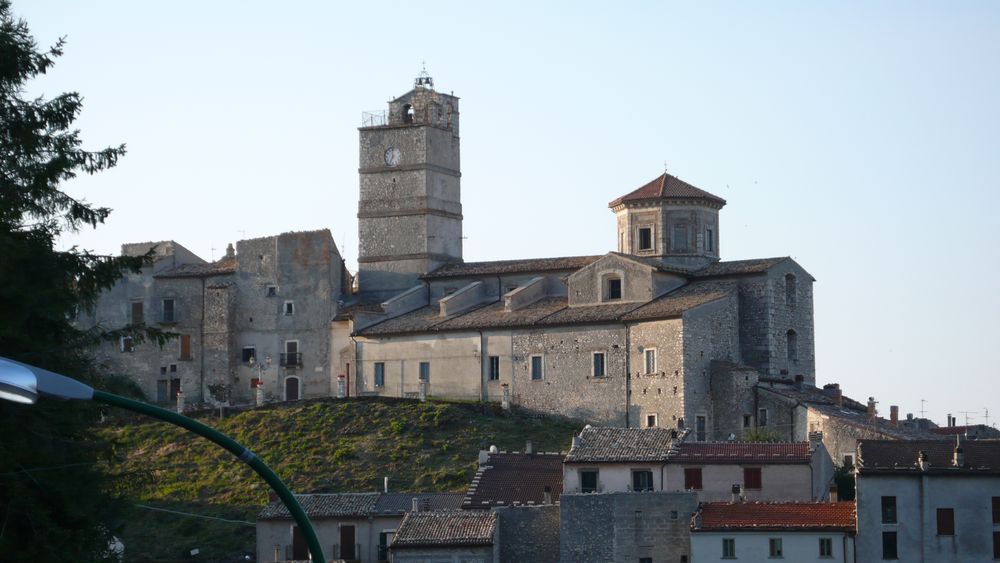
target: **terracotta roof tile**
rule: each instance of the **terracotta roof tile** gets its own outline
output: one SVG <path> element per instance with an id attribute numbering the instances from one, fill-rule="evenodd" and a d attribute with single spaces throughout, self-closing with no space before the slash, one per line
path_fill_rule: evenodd
<path id="1" fill-rule="evenodd" d="M 776 443 L 758 442 L 686 442 L 679 445 L 678 450 L 669 460 L 673 463 L 749 463 L 776 464 L 809 463 L 811 454 L 808 442 L 780 442 Z"/>
<path id="2" fill-rule="evenodd" d="M 599 259 L 602 256 L 577 256 L 575 257 L 567 257 L 509 260 L 458 263 L 446 264 L 423 276 L 423 279 L 433 279 L 459 277 L 471 277 L 504 274 L 516 274 L 549 271 L 570 271 L 577 270 Z"/>
<path id="3" fill-rule="evenodd" d="M 380 493 L 338 493 L 336 494 L 310 494 L 294 495 L 309 518 L 362 517 L 370 515 L 375 508 Z M 281 519 L 291 519 L 290 513 L 281 501 L 275 501 L 268 504 L 258 515 L 258 520 Z"/>
<path id="4" fill-rule="evenodd" d="M 704 199 L 719 205 L 726 205 L 726 200 L 698 188 L 671 175 L 664 173 L 641 187 L 610 202 L 609 207 L 615 207 L 623 203 L 635 201 L 667 199 Z"/>
<path id="5" fill-rule="evenodd" d="M 728 530 L 763 531 L 810 530 L 844 531 L 848 533 L 856 529 L 856 506 L 854 502 L 810 502 L 806 503 L 784 502 L 753 502 L 733 503 L 713 502 L 702 504 L 699 512 L 693 521 L 692 530 L 696 532 Z"/>
<path id="6" fill-rule="evenodd" d="M 436 512 L 408 512 L 401 521 L 393 537 L 391 548 L 435 546 L 492 546 L 497 520 L 496 512 L 488 511 L 438 511 Z"/>
<path id="7" fill-rule="evenodd" d="M 563 486 L 563 454 L 541 453 L 534 454 L 501 452 L 489 454 L 487 462 L 480 467 L 465 497 L 462 508 L 471 509 L 488 508 L 492 506 L 511 505 L 543 504 L 545 488 L 549 486 L 552 503 L 558 502 Z"/>
<path id="8" fill-rule="evenodd" d="M 381 493 L 374 508 L 374 512 L 378 514 L 402 514 L 412 510 L 412 499 L 417 498 L 421 510 L 427 511 L 450 510 L 456 510 L 461 508 L 464 497 L 462 493 L 419 493 L 391 492 L 389 493 Z"/>
<path id="9" fill-rule="evenodd" d="M 960 474 L 975 473 L 1000 473 L 1000 440 L 961 440 L 965 464 L 963 468 L 955 468 L 953 463 L 956 440 L 947 438 L 936 440 L 861 440 L 858 445 L 857 467 L 861 473 L 880 472 L 888 471 L 914 473 L 920 472 L 917 466 L 918 453 L 922 451 L 927 454 L 931 472 Z"/>
<path id="10" fill-rule="evenodd" d="M 208 277 L 235 273 L 237 264 L 235 257 L 226 257 L 211 263 L 195 263 L 183 264 L 154 275 L 157 278 L 189 278 Z"/>
<path id="11" fill-rule="evenodd" d="M 574 442 L 572 449 L 565 459 L 566 463 L 579 462 L 589 463 L 596 462 L 665 462 L 675 446 L 678 431 L 664 428 L 632 428 L 588 427 L 583 430 Z"/>

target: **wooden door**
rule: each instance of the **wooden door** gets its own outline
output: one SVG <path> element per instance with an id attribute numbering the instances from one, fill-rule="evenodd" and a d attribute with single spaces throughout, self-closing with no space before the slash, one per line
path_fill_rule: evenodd
<path id="1" fill-rule="evenodd" d="M 355 526 L 351 525 L 340 525 L 340 558 L 346 560 L 356 560 L 355 530 Z"/>

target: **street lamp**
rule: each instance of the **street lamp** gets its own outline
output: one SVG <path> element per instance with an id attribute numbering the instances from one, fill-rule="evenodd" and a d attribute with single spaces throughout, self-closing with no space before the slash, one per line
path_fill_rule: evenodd
<path id="1" fill-rule="evenodd" d="M 144 414 L 187 429 L 219 445 L 248 465 L 265 480 L 282 501 L 305 536 L 313 562 L 325 562 L 320 544 L 310 521 L 293 494 L 275 473 L 251 451 L 232 439 L 216 430 L 197 421 L 174 412 L 138 401 L 97 390 L 79 381 L 37 367 L 0 357 L 0 399 L 26 404 L 33 404 L 42 396 L 60 399 L 93 400 Z"/>

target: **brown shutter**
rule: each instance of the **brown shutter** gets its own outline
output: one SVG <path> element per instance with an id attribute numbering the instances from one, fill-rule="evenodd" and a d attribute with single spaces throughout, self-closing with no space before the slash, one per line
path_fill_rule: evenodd
<path id="1" fill-rule="evenodd" d="M 180 359 L 185 360 L 190 360 L 191 356 L 190 335 L 186 334 L 180 336 Z"/>
<path id="2" fill-rule="evenodd" d="M 954 535 L 954 512 L 952 508 L 937 508 L 937 535 L 952 536 Z"/>
<path id="3" fill-rule="evenodd" d="M 761 468 L 744 468 L 744 489 L 761 489 L 762 487 Z"/>
<path id="4" fill-rule="evenodd" d="M 143 306 L 143 302 L 133 302 L 131 305 L 131 320 L 132 324 L 138 324 L 144 322 Z"/>
<path id="5" fill-rule="evenodd" d="M 702 473 L 701 468 L 685 468 L 684 471 L 685 485 L 685 489 L 689 489 L 702 490 Z"/>

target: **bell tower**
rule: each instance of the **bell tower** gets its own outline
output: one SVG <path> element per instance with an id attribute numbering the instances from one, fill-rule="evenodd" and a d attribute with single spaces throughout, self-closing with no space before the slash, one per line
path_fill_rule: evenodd
<path id="1" fill-rule="evenodd" d="M 417 285 L 419 276 L 433 270 L 446 263 L 462 261 L 462 213 L 460 193 L 460 154 L 458 97 L 434 91 L 432 78 L 423 70 L 415 80 L 413 90 L 389 102 L 388 111 L 364 113 L 360 134 L 359 266 L 359 291 L 370 298 L 386 298 Z"/>

